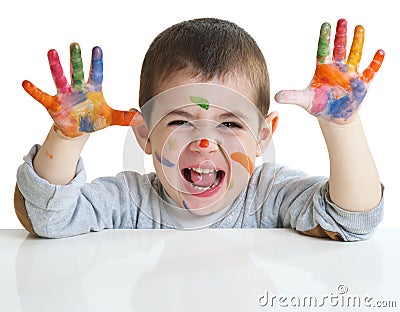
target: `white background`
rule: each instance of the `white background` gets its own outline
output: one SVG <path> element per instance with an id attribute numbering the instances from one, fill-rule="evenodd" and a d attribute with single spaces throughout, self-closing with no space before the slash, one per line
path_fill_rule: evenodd
<path id="1" fill-rule="evenodd" d="M 298 1 L 294 0 L 258 1 L 209 0 L 195 1 L 146 1 L 100 0 L 92 1 L 23 0 L 2 2 L 0 10 L 0 34 L 1 38 L 0 61 L 1 114 L 0 211 L 0 228 L 21 228 L 13 210 L 13 195 L 16 171 L 23 157 L 34 143 L 42 143 L 52 123 L 45 109 L 26 94 L 20 85 L 23 80 L 28 79 L 50 94 L 56 93 L 48 66 L 46 54 L 51 47 L 57 49 L 67 75 L 69 66 L 69 43 L 80 42 L 85 69 L 87 73 L 92 46 L 100 45 L 104 54 L 104 77 L 103 88 L 106 100 L 113 108 L 126 110 L 137 106 L 139 77 L 142 60 L 149 45 L 156 35 L 171 25 L 189 19 L 201 17 L 216 17 L 231 20 L 249 32 L 258 43 L 266 58 L 270 75 L 272 96 L 281 89 L 301 89 L 308 86 L 315 68 L 315 58 L 320 25 L 326 21 L 332 24 L 333 34 L 338 18 L 348 19 L 348 45 L 351 41 L 354 27 L 358 24 L 365 26 L 366 32 L 363 57 L 360 66 L 362 70 L 368 65 L 377 49 L 385 49 L 386 57 L 381 70 L 372 84 L 360 111 L 371 150 L 385 187 L 385 217 L 380 227 L 398 227 L 400 223 L 396 195 L 400 189 L 398 161 L 400 157 L 398 148 L 400 132 L 398 128 L 399 104 L 396 95 L 399 89 L 400 52 L 398 14 L 394 1 L 341 0 L 337 1 Z M 279 112 L 281 117 L 274 139 L 276 161 L 315 175 L 329 175 L 329 163 L 325 145 L 316 120 L 297 106 L 279 105 L 272 101 L 271 109 Z M 123 169 L 123 149 L 127 129 L 122 127 L 111 127 L 92 135 L 82 155 L 87 169 L 88 181 L 103 175 L 114 175 Z"/>

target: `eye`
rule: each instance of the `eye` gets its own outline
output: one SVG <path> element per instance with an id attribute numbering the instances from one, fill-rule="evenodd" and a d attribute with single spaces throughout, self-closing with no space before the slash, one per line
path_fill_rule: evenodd
<path id="1" fill-rule="evenodd" d="M 170 122 L 169 121 L 168 126 L 189 126 L 192 124 L 188 121 L 180 120 L 174 120 Z"/>
<path id="2" fill-rule="evenodd" d="M 232 128 L 236 128 L 241 129 L 243 128 L 239 123 L 235 122 L 224 122 L 220 125 L 223 125 L 224 127 L 232 129 Z"/>

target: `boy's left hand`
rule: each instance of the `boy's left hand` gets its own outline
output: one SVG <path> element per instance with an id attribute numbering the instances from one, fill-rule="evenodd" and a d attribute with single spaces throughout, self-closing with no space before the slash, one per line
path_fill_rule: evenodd
<path id="1" fill-rule="evenodd" d="M 384 51 L 378 50 L 369 66 L 362 73 L 358 73 L 358 67 L 362 53 L 364 38 L 364 28 L 358 25 L 355 29 L 353 42 L 346 62 L 346 44 L 347 22 L 345 19 L 340 19 L 337 24 L 333 53 L 333 59 L 330 58 L 330 37 L 331 27 L 329 23 L 322 24 L 320 31 L 320 36 L 318 44 L 317 59 L 317 63 L 314 76 L 309 86 L 303 90 L 282 90 L 275 95 L 275 100 L 279 103 L 295 104 L 301 106 L 314 116 L 323 118 L 329 121 L 342 124 L 349 123 L 356 114 L 374 76 L 379 70 L 384 58 Z"/>

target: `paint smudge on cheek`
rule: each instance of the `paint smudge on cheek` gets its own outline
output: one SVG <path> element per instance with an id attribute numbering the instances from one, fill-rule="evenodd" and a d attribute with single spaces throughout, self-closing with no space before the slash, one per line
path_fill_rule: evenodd
<path id="1" fill-rule="evenodd" d="M 249 173 L 251 175 L 254 169 L 254 165 L 250 157 L 240 152 L 235 152 L 230 155 L 231 159 L 237 162 L 243 166 Z"/>
<path id="2" fill-rule="evenodd" d="M 224 152 L 221 145 L 219 144 L 218 143 L 218 148 L 221 153 L 223 156 L 226 162 L 229 163 L 227 156 Z"/>
<path id="3" fill-rule="evenodd" d="M 173 167 L 177 165 L 173 163 L 167 159 L 163 157 L 163 158 L 160 157 L 158 153 L 159 152 L 155 152 L 156 159 L 163 165 L 167 166 L 168 167 Z"/>
<path id="4" fill-rule="evenodd" d="M 234 184 L 233 180 L 231 180 L 229 185 L 228 190 L 232 189 L 234 186 Z"/>
<path id="5" fill-rule="evenodd" d="M 183 207 L 189 212 L 192 213 L 188 205 L 185 200 L 182 200 Z"/>
<path id="6" fill-rule="evenodd" d="M 168 147 L 169 150 L 172 151 L 176 150 L 177 148 L 177 143 L 175 139 L 168 139 L 167 143 Z"/>

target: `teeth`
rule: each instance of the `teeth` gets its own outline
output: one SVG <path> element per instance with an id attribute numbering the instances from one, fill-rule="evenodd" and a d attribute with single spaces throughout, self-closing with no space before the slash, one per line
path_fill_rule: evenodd
<path id="1" fill-rule="evenodd" d="M 198 173 L 203 174 L 201 173 L 205 174 L 212 173 L 216 171 L 217 170 L 212 169 L 208 169 L 194 168 L 188 168 Z"/>
<path id="2" fill-rule="evenodd" d="M 216 178 L 212 185 L 208 187 L 204 187 L 198 186 L 192 183 L 192 187 L 201 192 L 205 191 L 214 187 L 220 182 L 221 178 L 219 177 L 217 178 Z"/>
<path id="3" fill-rule="evenodd" d="M 197 186 L 193 184 L 192 183 L 193 188 L 200 191 L 204 191 L 208 189 L 210 187 L 203 187 Z"/>

